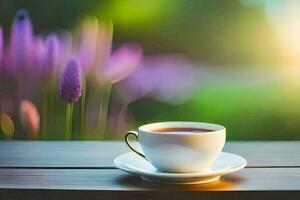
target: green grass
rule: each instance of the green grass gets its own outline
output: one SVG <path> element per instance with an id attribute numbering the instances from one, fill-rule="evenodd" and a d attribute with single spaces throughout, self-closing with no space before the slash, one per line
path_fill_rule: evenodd
<path id="1" fill-rule="evenodd" d="M 149 100 L 141 100 L 132 104 L 130 107 L 132 109 L 138 125 L 146 123 L 159 121 L 182 120 L 200 121 L 218 123 L 226 126 L 227 130 L 227 139 L 232 140 L 293 140 L 300 139 L 300 90 L 296 87 L 284 86 L 274 83 L 270 84 L 254 85 L 213 85 L 200 90 L 195 95 L 193 99 L 184 105 L 174 106 Z"/>

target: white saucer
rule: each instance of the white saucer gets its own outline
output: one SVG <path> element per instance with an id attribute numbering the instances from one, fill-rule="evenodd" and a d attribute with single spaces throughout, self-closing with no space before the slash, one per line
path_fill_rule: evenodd
<path id="1" fill-rule="evenodd" d="M 221 176 L 235 172 L 242 169 L 247 165 L 247 161 L 242 157 L 238 155 L 230 153 L 222 152 L 218 158 L 207 171 L 202 172 L 190 173 L 167 173 L 158 171 L 156 168 L 147 161 L 141 157 L 132 152 L 130 152 L 118 156 L 113 161 L 117 168 L 129 173 L 140 176 L 143 180 L 158 182 L 162 183 L 177 184 L 198 184 L 212 182 L 218 180 Z"/>

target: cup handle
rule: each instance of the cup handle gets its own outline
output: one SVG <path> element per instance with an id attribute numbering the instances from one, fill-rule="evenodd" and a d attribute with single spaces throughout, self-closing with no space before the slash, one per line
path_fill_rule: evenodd
<path id="1" fill-rule="evenodd" d="M 136 138 L 137 141 L 139 141 L 138 138 L 138 133 L 135 131 L 129 131 L 125 136 L 125 141 L 127 145 L 133 152 L 142 157 L 145 159 L 146 159 L 145 155 L 141 153 L 134 148 L 130 145 L 129 136 L 132 135 Z"/>

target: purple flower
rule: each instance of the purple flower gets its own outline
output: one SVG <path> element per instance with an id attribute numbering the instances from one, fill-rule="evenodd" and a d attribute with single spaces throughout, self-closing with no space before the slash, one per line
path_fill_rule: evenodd
<path id="1" fill-rule="evenodd" d="M 115 83 L 127 77 L 138 65 L 142 57 L 142 50 L 140 46 L 136 44 L 125 44 L 123 45 L 118 49 L 113 52 L 108 61 L 104 67 L 103 72 L 104 79 L 110 81 L 111 83 Z"/>
<path id="2" fill-rule="evenodd" d="M 68 60 L 72 54 L 72 34 L 67 31 L 62 31 L 57 34 L 57 35 L 59 42 L 59 65 L 63 67 Z"/>
<path id="3" fill-rule="evenodd" d="M 75 53 L 79 59 L 85 74 L 88 73 L 95 77 L 101 82 L 109 82 L 114 83 L 118 82 L 128 76 L 135 68 L 138 64 L 142 57 L 142 50 L 140 46 L 136 44 L 125 44 L 111 54 L 112 38 L 113 27 L 111 22 L 102 22 L 98 23 L 97 19 L 93 18 L 88 18 L 90 19 L 86 19 L 82 25 L 78 40 L 78 49 Z"/>
<path id="4" fill-rule="evenodd" d="M 195 83 L 197 72 L 190 60 L 180 55 L 165 55 L 153 56 L 145 58 L 138 68 L 127 78 L 119 84 L 120 92 L 123 97 L 128 103 L 144 96 L 149 95 L 159 100 L 164 102 L 175 103 L 181 103 L 187 100 L 192 96 L 193 92 L 192 92 L 196 84 Z"/>
<path id="5" fill-rule="evenodd" d="M 30 67 L 31 68 L 30 73 L 27 74 L 31 76 L 31 77 L 34 76 L 33 78 L 37 78 L 39 80 L 44 78 L 44 77 L 40 75 L 44 74 L 42 72 L 43 62 L 45 55 L 45 47 L 43 39 L 41 37 L 37 37 L 35 38 L 34 38 L 32 46 L 32 63 L 28 68 Z"/>
<path id="6" fill-rule="evenodd" d="M 95 55 L 97 47 L 97 43 L 98 31 L 99 30 L 98 25 L 98 20 L 95 18 L 87 18 L 83 23 L 81 26 L 81 31 L 79 34 L 78 42 L 78 46 L 76 54 L 79 60 L 84 72 L 85 73 L 89 72 L 94 66 L 95 60 Z M 100 44 L 103 45 L 105 44 Z"/>
<path id="7" fill-rule="evenodd" d="M 55 35 L 51 35 L 47 37 L 45 43 L 45 53 L 43 63 L 43 74 L 47 77 L 52 77 L 55 72 L 57 66 L 59 62 L 59 42 L 56 36 Z"/>
<path id="8" fill-rule="evenodd" d="M 32 27 L 31 22 L 29 18 L 29 16 L 26 10 L 19 10 L 14 20 L 14 22 L 12 26 L 10 42 L 9 47 L 9 60 L 8 65 L 10 65 L 6 67 L 10 68 L 11 73 L 12 72 L 19 72 L 19 69 L 24 70 L 30 65 L 31 59 L 30 61 L 31 56 L 32 40 L 33 37 L 32 32 Z"/>
<path id="9" fill-rule="evenodd" d="M 99 27 L 97 41 L 97 47 L 95 59 L 95 66 L 93 72 L 99 76 L 100 72 L 101 74 L 100 78 L 101 77 L 102 78 L 103 69 L 105 64 L 109 58 L 111 53 L 112 44 L 113 30 L 113 25 L 111 21 L 107 21 L 109 22 L 101 22 L 99 23 Z"/>
<path id="10" fill-rule="evenodd" d="M 59 89 L 61 98 L 66 101 L 70 103 L 73 103 L 79 100 L 82 94 L 82 77 L 81 68 L 78 61 L 75 59 L 71 59 L 67 64 L 67 65 L 61 77 L 60 83 L 60 87 Z"/>

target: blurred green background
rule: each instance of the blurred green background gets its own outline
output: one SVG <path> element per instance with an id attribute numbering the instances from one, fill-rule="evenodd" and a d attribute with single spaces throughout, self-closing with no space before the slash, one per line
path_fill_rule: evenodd
<path id="1" fill-rule="evenodd" d="M 297 22 L 300 5 L 297 1 L 259 0 L 148 0 L 58 0 L 45 1 L 35 0 L 0 0 L 0 22 L 6 31 L 10 30 L 12 19 L 18 9 L 26 8 L 30 13 L 36 32 L 40 33 L 62 29 L 72 29 L 79 20 L 86 16 L 93 15 L 106 19 L 112 19 L 114 23 L 114 46 L 127 41 L 136 41 L 143 46 L 146 55 L 174 52 L 183 54 L 193 59 L 199 68 L 200 78 L 192 99 L 182 105 L 173 105 L 144 98 L 130 104 L 129 107 L 137 125 L 155 121 L 184 120 L 203 121 L 224 124 L 228 130 L 228 139 L 237 140 L 293 140 L 300 139 L 300 81 L 299 76 L 300 28 Z"/>

